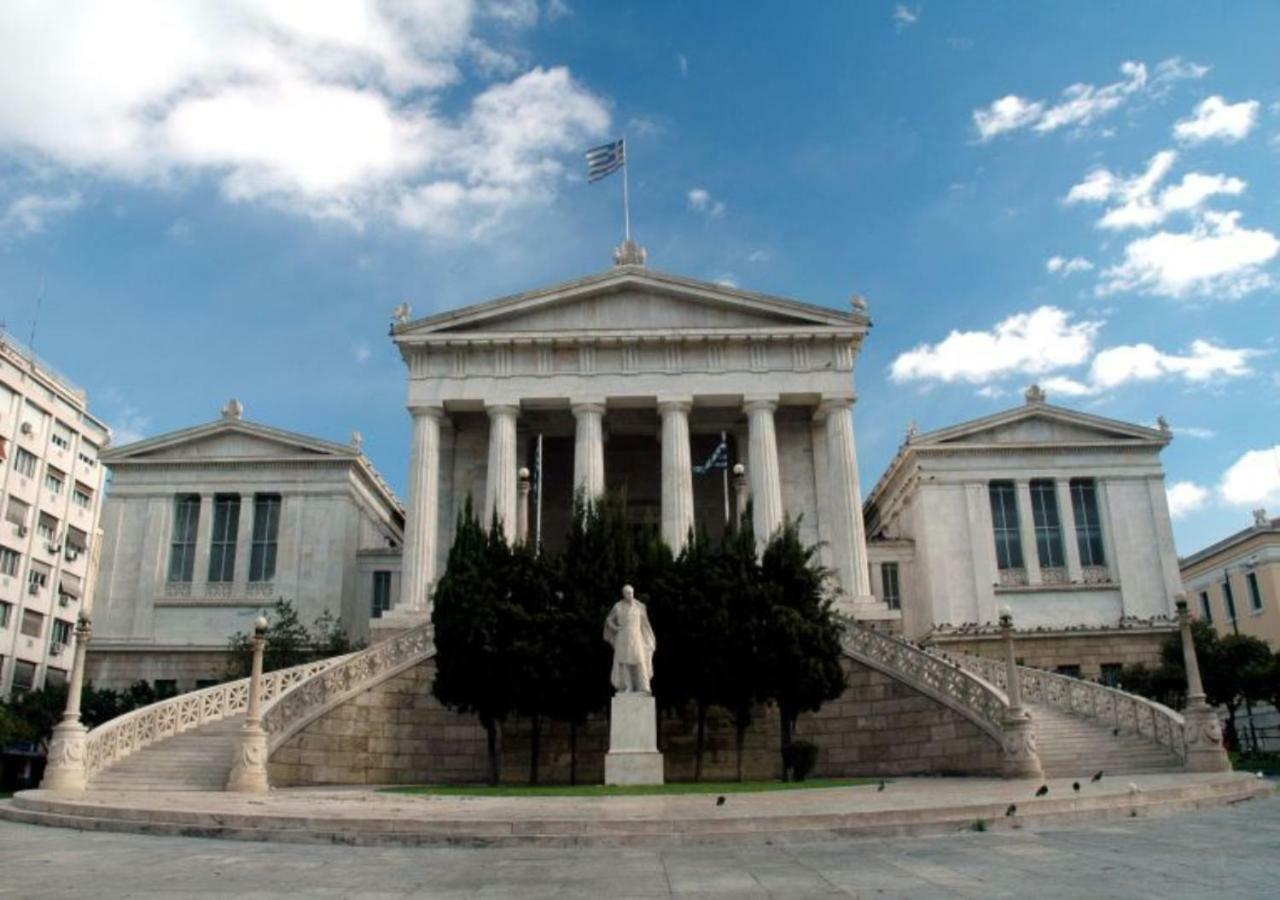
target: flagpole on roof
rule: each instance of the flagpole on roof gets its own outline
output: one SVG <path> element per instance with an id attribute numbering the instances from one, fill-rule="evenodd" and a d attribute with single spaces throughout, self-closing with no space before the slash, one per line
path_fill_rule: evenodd
<path id="1" fill-rule="evenodd" d="M 624 222 L 624 233 L 626 241 L 630 241 L 629 203 L 628 170 L 626 157 L 625 136 L 622 140 L 623 158 L 622 166 L 623 174 Z"/>

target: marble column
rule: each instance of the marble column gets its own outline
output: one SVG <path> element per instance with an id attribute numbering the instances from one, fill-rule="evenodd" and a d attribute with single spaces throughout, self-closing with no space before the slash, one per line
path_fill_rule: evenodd
<path id="1" fill-rule="evenodd" d="M 573 403 L 571 407 L 576 422 L 573 479 L 575 496 L 580 489 L 587 501 L 596 501 L 605 491 L 604 476 L 603 417 L 605 411 L 604 403 L 598 401 Z"/>
<path id="2" fill-rule="evenodd" d="M 1060 478 L 1055 481 L 1056 497 L 1069 582 L 1076 584 L 1081 583 L 1083 579 L 1080 554 L 1068 479 Z"/>
<path id="3" fill-rule="evenodd" d="M 509 539 L 514 540 L 517 523 L 516 513 L 517 495 L 517 417 L 520 409 L 514 405 L 494 405 L 485 407 L 490 419 L 490 427 L 484 513 L 486 528 L 495 515 L 503 527 Z"/>
<path id="4" fill-rule="evenodd" d="M 1015 485 L 1016 499 L 1025 572 L 1029 586 L 1042 584 L 1042 577 L 1037 548 L 1033 511 L 1028 480 L 1016 480 Z"/>
<path id="5" fill-rule="evenodd" d="M 861 508 L 862 503 L 857 463 L 851 398 L 825 399 L 818 408 L 818 414 L 825 422 L 826 465 L 825 492 L 831 524 L 830 535 L 833 565 L 845 595 L 856 601 L 871 598 L 865 531 Z"/>
<path id="6" fill-rule="evenodd" d="M 661 420 L 661 535 L 674 554 L 684 547 L 694 523 L 692 468 L 688 421 L 691 399 L 661 400 L 657 405 Z"/>
<path id="7" fill-rule="evenodd" d="M 214 512 L 214 495 L 210 493 L 201 493 L 200 498 L 199 516 L 197 522 L 195 555 L 192 576 L 192 598 L 204 598 L 208 589 L 208 574 L 211 552 L 212 523 Z"/>
<path id="8" fill-rule="evenodd" d="M 396 610 L 425 610 L 434 579 L 437 549 L 441 425 L 445 415 L 442 407 L 412 407 L 413 435 L 409 484 L 409 503 L 406 512 L 402 577 Z"/>
<path id="9" fill-rule="evenodd" d="M 782 524 L 784 516 L 781 495 L 781 485 L 774 416 L 777 403 L 775 399 L 748 399 L 744 404 L 749 426 L 749 472 L 753 509 L 753 525 L 757 543 L 762 546 Z"/>

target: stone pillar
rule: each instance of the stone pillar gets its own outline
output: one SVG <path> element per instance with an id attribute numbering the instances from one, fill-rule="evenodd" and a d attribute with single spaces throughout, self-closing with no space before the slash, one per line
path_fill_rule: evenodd
<path id="1" fill-rule="evenodd" d="M 1216 712 L 1206 702 L 1196 655 L 1186 595 L 1179 593 L 1176 599 L 1176 607 L 1181 629 L 1181 638 L 1187 682 L 1187 704 L 1184 711 L 1185 769 L 1192 772 L 1205 771 L 1231 771 L 1231 763 L 1223 743 L 1222 729 Z"/>
<path id="2" fill-rule="evenodd" d="M 580 489 L 587 501 L 596 501 L 605 491 L 604 476 L 603 416 L 606 410 L 602 401 L 583 402 L 572 403 L 571 408 L 576 421 L 573 481 L 575 496 Z"/>
<path id="3" fill-rule="evenodd" d="M 430 592 L 435 576 L 437 545 L 441 423 L 445 415 L 442 407 L 412 407 L 413 422 L 408 507 L 406 511 L 403 562 L 400 591 L 396 609 L 406 611 L 423 611 L 428 609 Z"/>
<path id="4" fill-rule="evenodd" d="M 1069 479 L 1058 479 L 1055 483 L 1056 496 L 1059 512 L 1068 578 L 1071 583 L 1079 583 L 1083 581 L 1082 567 L 1070 493 Z"/>
<path id="5" fill-rule="evenodd" d="M 1037 585 L 1042 582 L 1042 578 L 1036 543 L 1033 512 L 1031 503 L 1029 481 L 1025 479 L 1015 481 L 1015 488 L 1021 541 L 1023 549 L 1024 566 L 1028 585 Z"/>
<path id="6" fill-rule="evenodd" d="M 214 506 L 214 496 L 203 492 L 200 496 L 200 503 L 197 527 L 195 554 L 192 577 L 192 598 L 202 598 L 206 595 L 208 583 L 208 574 L 211 546 L 212 522 Z"/>
<path id="7" fill-rule="evenodd" d="M 732 526 L 736 529 L 744 516 L 749 502 L 749 489 L 745 466 L 741 463 L 735 463 L 732 471 L 734 494 L 734 518 Z"/>
<path id="8" fill-rule="evenodd" d="M 522 467 L 518 470 L 517 493 L 517 518 L 516 539 L 519 544 L 527 544 L 529 539 L 529 501 L 531 490 L 531 473 L 527 467 Z"/>
<path id="9" fill-rule="evenodd" d="M 771 398 L 752 398 L 743 403 L 748 416 L 749 440 L 750 479 L 753 508 L 753 524 L 758 545 L 762 546 L 783 523 L 780 476 L 774 417 L 777 401 Z"/>
<path id="10" fill-rule="evenodd" d="M 269 787 L 267 773 L 268 737 L 261 724 L 261 689 L 262 669 L 268 623 L 265 616 L 259 616 L 255 623 L 255 632 L 253 640 L 253 653 L 246 721 L 239 734 L 232 766 L 226 786 L 226 791 L 237 792 L 266 793 Z"/>
<path id="11" fill-rule="evenodd" d="M 233 576 L 233 584 L 236 585 L 237 595 L 244 596 L 243 592 L 248 583 L 252 556 L 252 545 L 254 502 L 254 493 L 240 493 L 240 504 L 236 542 Z"/>
<path id="12" fill-rule="evenodd" d="M 495 515 L 511 540 L 516 526 L 516 513 L 517 447 L 516 428 L 519 409 L 516 405 L 495 405 L 486 407 L 490 420 L 484 523 L 486 528 Z"/>
<path id="13" fill-rule="evenodd" d="M 80 710 L 86 653 L 91 634 L 91 622 L 88 614 L 81 610 L 75 631 L 76 641 L 66 705 L 60 723 L 54 727 L 47 757 L 47 764 L 39 787 L 44 790 L 67 792 L 83 792 L 88 784 L 85 766 L 85 747 L 87 730 L 80 720 Z"/>
<path id="14" fill-rule="evenodd" d="M 825 399 L 818 408 L 818 416 L 824 420 L 826 442 L 826 475 L 824 489 L 830 521 L 833 567 L 845 595 L 855 602 L 873 602 L 868 567 L 866 542 L 854 436 L 851 398 Z"/>
<path id="15" fill-rule="evenodd" d="M 688 421 L 688 415 L 692 405 L 690 399 L 660 400 L 657 407 L 661 417 L 661 533 L 664 541 L 677 555 L 683 548 L 694 523 L 692 468 Z"/>
<path id="16" fill-rule="evenodd" d="M 1006 665 L 1006 691 L 1009 703 L 1002 722 L 1004 735 L 1004 753 L 1002 772 L 1005 778 L 1043 778 L 1043 772 L 1037 752 L 1035 729 L 1031 714 L 1023 708 L 1021 700 L 1020 680 L 1013 641 L 1013 616 L 1009 607 L 1005 606 L 1000 610 L 999 622 L 1005 649 Z"/>

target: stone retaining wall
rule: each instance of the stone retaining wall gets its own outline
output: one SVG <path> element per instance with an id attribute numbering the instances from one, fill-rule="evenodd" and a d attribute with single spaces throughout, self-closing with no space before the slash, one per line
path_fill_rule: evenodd
<path id="1" fill-rule="evenodd" d="M 278 786 L 321 784 L 404 784 L 484 781 L 487 773 L 485 735 L 476 718 L 448 712 L 430 694 L 435 662 L 424 662 L 316 719 L 277 750 L 270 763 L 271 784 Z M 1002 753 L 996 742 L 962 716 L 900 682 L 848 659 L 844 660 L 849 686 L 842 697 L 825 705 L 818 714 L 802 716 L 797 733 L 821 747 L 816 776 L 940 774 L 999 774 Z M 780 776 L 778 713 L 772 708 L 761 708 L 744 744 L 744 775 L 750 779 Z M 661 718 L 658 734 L 668 781 L 693 780 L 695 720 L 690 716 Z M 735 777 L 734 735 L 731 721 L 723 710 L 713 709 L 708 721 L 703 766 L 703 780 L 729 780 Z M 546 721 L 542 729 L 540 781 L 568 782 L 570 765 L 568 725 Z M 601 782 L 608 724 L 600 715 L 577 733 L 579 782 Z M 530 733 L 528 720 L 516 720 L 503 727 L 503 781 L 525 783 L 529 774 Z"/>

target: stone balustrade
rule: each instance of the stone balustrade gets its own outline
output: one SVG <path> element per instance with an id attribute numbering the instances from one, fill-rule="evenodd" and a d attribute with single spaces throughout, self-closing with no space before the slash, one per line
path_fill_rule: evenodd
<path id="1" fill-rule="evenodd" d="M 86 736 L 85 755 L 86 777 L 90 779 L 98 772 L 155 742 L 247 711 L 249 696 L 249 678 L 244 678 L 169 698 L 129 712 L 92 729 Z M 264 700 L 273 699 L 348 658 L 349 654 L 263 674 L 262 695 Z"/>
<path id="2" fill-rule="evenodd" d="M 1080 716 L 1096 719 L 1121 732 L 1136 734 L 1170 750 L 1182 761 L 1187 760 L 1184 717 L 1168 707 L 1145 698 L 1103 685 L 1020 665 L 1018 670 L 1023 700 L 1029 703 L 1052 707 Z M 994 659 L 960 652 L 948 652 L 947 656 L 962 668 L 1006 690 L 1005 663 Z"/>

